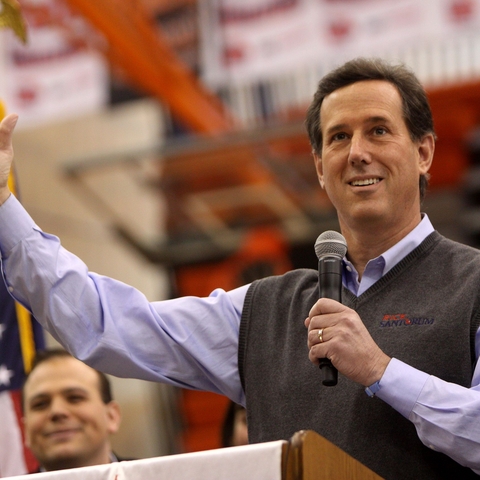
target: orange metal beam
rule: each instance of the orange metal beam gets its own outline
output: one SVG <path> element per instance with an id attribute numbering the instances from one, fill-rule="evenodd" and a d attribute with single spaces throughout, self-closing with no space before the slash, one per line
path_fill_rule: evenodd
<path id="1" fill-rule="evenodd" d="M 158 32 L 154 23 L 140 3 L 128 0 L 66 0 L 69 5 L 82 15 L 96 28 L 103 33 L 108 42 L 112 56 L 132 82 L 146 92 L 168 105 L 175 116 L 194 131 L 211 134 L 227 132 L 233 128 L 233 121 L 218 98 L 206 89 L 191 71 L 175 54 Z"/>

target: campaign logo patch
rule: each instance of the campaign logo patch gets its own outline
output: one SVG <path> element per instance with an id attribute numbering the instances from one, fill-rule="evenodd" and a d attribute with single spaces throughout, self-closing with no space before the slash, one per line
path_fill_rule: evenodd
<path id="1" fill-rule="evenodd" d="M 435 320 L 434 318 L 424 317 L 414 317 L 407 314 L 385 314 L 382 319 L 380 323 L 380 328 L 385 328 L 406 327 L 416 325 L 422 326 L 423 325 L 433 325 Z"/>

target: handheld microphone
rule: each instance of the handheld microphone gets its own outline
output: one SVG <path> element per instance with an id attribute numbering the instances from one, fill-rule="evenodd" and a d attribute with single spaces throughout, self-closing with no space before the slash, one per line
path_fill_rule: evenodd
<path id="1" fill-rule="evenodd" d="M 315 251 L 318 258 L 319 288 L 320 298 L 329 298 L 341 302 L 342 284 L 342 261 L 347 251 L 346 239 L 339 233 L 335 231 L 327 231 L 320 234 L 315 243 Z M 336 386 L 338 378 L 338 371 L 326 357 L 319 360 L 319 366 L 323 375 L 323 385 L 328 386 Z"/>

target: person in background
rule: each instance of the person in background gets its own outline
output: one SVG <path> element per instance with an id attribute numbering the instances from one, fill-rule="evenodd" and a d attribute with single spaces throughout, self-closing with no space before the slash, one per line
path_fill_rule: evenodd
<path id="1" fill-rule="evenodd" d="M 227 407 L 222 425 L 221 434 L 221 443 L 222 447 L 226 447 L 246 445 L 248 444 L 248 436 L 247 417 L 245 408 L 239 405 L 234 402 L 230 401 Z"/>
<path id="2" fill-rule="evenodd" d="M 39 462 L 42 471 L 51 471 L 104 464 L 119 460 L 111 450 L 110 436 L 118 431 L 121 419 L 119 405 L 113 400 L 109 380 L 104 374 L 95 370 L 73 357 L 66 351 L 59 349 L 39 351 L 34 361 L 32 369 L 25 381 L 22 392 L 23 396 L 23 420 L 26 444 Z"/>
<path id="3" fill-rule="evenodd" d="M 318 178 L 335 208 L 348 251 L 342 262 L 342 302 L 319 297 L 318 270 L 300 269 L 278 276 L 264 278 L 230 291 L 214 290 L 208 298 L 188 297 L 152 302 L 133 287 L 90 271 L 82 261 L 62 247 L 58 238 L 42 232 L 8 188 L 8 176 L 13 158 L 12 134 L 18 117 L 11 113 L 0 124 L 0 249 L 4 279 L 11 294 L 30 309 L 37 320 L 77 358 L 104 372 L 223 394 L 247 409 L 249 443 L 288 439 L 298 430 L 314 430 L 386 480 L 477 478 L 480 468 L 480 251 L 450 240 L 435 230 L 421 206 L 436 145 L 433 120 L 426 92 L 410 69 L 377 59 L 357 58 L 329 71 L 320 81 L 307 115 L 307 126 Z M 324 386 L 318 364 L 326 357 L 339 372 L 338 385 Z"/>

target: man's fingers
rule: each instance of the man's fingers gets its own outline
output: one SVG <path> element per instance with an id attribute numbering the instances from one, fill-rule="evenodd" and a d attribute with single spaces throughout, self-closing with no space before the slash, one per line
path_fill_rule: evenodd
<path id="1" fill-rule="evenodd" d="M 18 115 L 13 113 L 8 115 L 1 121 L 0 126 L 0 149 L 10 144 L 12 134 L 18 120 Z"/>

